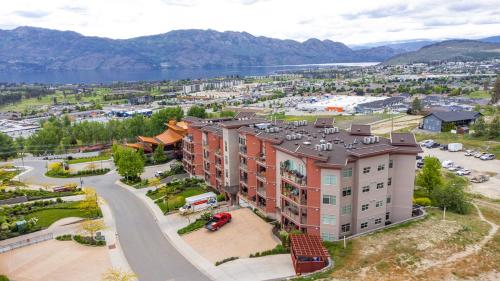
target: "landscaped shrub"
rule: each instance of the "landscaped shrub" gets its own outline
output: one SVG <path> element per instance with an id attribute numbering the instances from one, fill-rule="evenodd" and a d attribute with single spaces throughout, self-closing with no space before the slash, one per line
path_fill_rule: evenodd
<path id="1" fill-rule="evenodd" d="M 59 241 L 68 241 L 72 240 L 72 235 L 68 234 L 64 234 L 66 235 L 61 235 L 56 237 L 55 239 Z"/>
<path id="2" fill-rule="evenodd" d="M 201 228 L 208 222 L 207 220 L 199 219 L 185 227 L 178 230 L 177 233 L 180 235 L 186 234 L 192 232 Z"/>
<path id="3" fill-rule="evenodd" d="M 220 194 L 218 195 L 217 196 L 217 201 L 220 202 L 226 201 L 226 198 L 224 194 Z"/>
<path id="4" fill-rule="evenodd" d="M 73 235 L 73 240 L 79 243 L 84 245 L 95 246 L 105 246 L 107 242 L 103 241 L 97 241 L 90 237 L 77 235 Z"/>
<path id="5" fill-rule="evenodd" d="M 249 256 L 250 258 L 261 257 L 263 256 L 280 254 L 290 253 L 290 250 L 284 246 L 280 244 L 273 249 L 269 250 L 267 250 L 262 252 L 258 252 Z"/>
<path id="6" fill-rule="evenodd" d="M 422 197 L 418 198 L 415 198 L 414 200 L 414 204 L 416 204 L 422 206 L 430 206 L 431 204 L 431 200 L 427 197 Z"/>
<path id="7" fill-rule="evenodd" d="M 224 263 L 238 259 L 240 258 L 238 257 L 230 257 L 225 259 L 224 259 L 221 261 L 217 261 L 215 264 L 215 266 L 218 266 Z"/>
<path id="8" fill-rule="evenodd" d="M 10 279 L 6 276 L 4 275 L 0 275 L 0 281 L 9 281 Z"/>
<path id="9" fill-rule="evenodd" d="M 111 170 L 108 168 L 102 168 L 104 169 L 83 170 L 81 170 L 75 173 L 71 173 L 65 170 L 61 169 L 54 170 L 50 170 L 46 172 L 46 176 L 60 178 L 67 178 L 85 176 L 89 176 L 102 175 L 107 173 Z"/>

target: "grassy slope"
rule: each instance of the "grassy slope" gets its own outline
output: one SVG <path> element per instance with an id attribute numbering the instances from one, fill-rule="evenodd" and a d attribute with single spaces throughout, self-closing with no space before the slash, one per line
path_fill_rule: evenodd
<path id="1" fill-rule="evenodd" d="M 98 155 L 100 156 L 91 157 L 79 158 L 66 161 L 69 163 L 67 164 L 74 164 L 90 162 L 105 160 L 109 160 L 111 156 L 107 155 Z"/>
<path id="2" fill-rule="evenodd" d="M 72 202 L 70 203 L 64 203 L 55 205 L 56 208 L 51 208 L 42 210 L 36 211 L 27 215 L 26 214 L 26 219 L 30 219 L 34 217 L 38 218 L 37 226 L 44 228 L 48 227 L 55 222 L 61 219 L 69 217 L 76 217 L 87 218 L 92 217 L 88 213 L 83 210 L 79 209 L 78 206 L 79 202 Z M 66 208 L 58 208 L 56 206 L 63 206 Z"/>

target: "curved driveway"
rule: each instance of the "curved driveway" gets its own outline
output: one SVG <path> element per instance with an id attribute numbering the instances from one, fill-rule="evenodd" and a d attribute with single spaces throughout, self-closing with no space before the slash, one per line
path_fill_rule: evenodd
<path id="1" fill-rule="evenodd" d="M 105 175 L 83 178 L 85 186 L 94 187 L 99 195 L 107 201 L 113 213 L 121 246 L 129 264 L 142 281 L 184 280 L 188 281 L 209 280 L 206 276 L 181 255 L 169 242 L 159 228 L 152 214 L 141 200 L 125 189 L 115 184 L 120 177 L 113 171 Z M 44 176 L 47 161 L 37 160 L 25 160 L 23 165 L 33 167 L 33 170 L 21 176 L 23 182 L 42 184 L 61 184 L 71 182 L 79 182 L 79 178 L 65 179 L 58 179 L 48 178 Z M 21 165 L 21 161 L 14 161 L 15 165 Z"/>

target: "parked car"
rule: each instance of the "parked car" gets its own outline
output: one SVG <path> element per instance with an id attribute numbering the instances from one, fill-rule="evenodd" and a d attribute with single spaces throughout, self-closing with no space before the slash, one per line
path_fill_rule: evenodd
<path id="1" fill-rule="evenodd" d="M 489 177 L 485 175 L 478 175 L 480 176 L 473 177 L 470 181 L 474 183 L 481 183 L 485 182 L 489 180 Z"/>
<path id="2" fill-rule="evenodd" d="M 212 231 L 215 231 L 219 229 L 223 226 L 231 221 L 231 217 L 232 218 L 230 213 L 222 212 L 224 213 L 219 213 L 214 215 L 211 219 L 212 220 L 208 221 L 205 225 L 205 228 Z"/>
<path id="3" fill-rule="evenodd" d="M 434 141 L 430 139 L 426 140 L 424 140 L 420 142 L 420 145 L 425 146 L 428 144 L 426 143 L 433 143 Z"/>
<path id="4" fill-rule="evenodd" d="M 418 169 L 422 168 L 424 165 L 424 161 L 421 159 L 417 160 L 417 164 L 416 162 L 417 168 L 420 168 Z"/>
<path id="5" fill-rule="evenodd" d="M 162 171 L 156 171 L 155 173 L 155 177 L 160 177 L 165 173 Z"/>
<path id="6" fill-rule="evenodd" d="M 476 158 L 480 158 L 484 153 L 480 152 L 476 152 L 473 156 Z"/>
<path id="7" fill-rule="evenodd" d="M 466 156 L 473 156 L 476 152 L 472 150 L 466 150 L 464 154 Z"/>
<path id="8" fill-rule="evenodd" d="M 428 145 L 428 148 L 435 148 L 440 147 L 441 144 L 436 142 L 433 143 Z"/>
<path id="9" fill-rule="evenodd" d="M 439 148 L 441 149 L 439 150 L 448 150 L 448 145 L 447 144 L 443 144 L 442 145 L 441 144 Z"/>
<path id="10" fill-rule="evenodd" d="M 461 167 L 459 166 L 449 166 L 447 169 L 450 171 L 457 171 L 461 169 Z"/>
<path id="11" fill-rule="evenodd" d="M 457 171 L 456 170 L 456 174 L 460 176 L 463 176 L 468 175 L 472 172 L 470 170 L 466 169 L 461 169 Z"/>
<path id="12" fill-rule="evenodd" d="M 483 155 L 479 157 L 482 160 L 491 160 L 495 159 L 495 155 L 493 154 L 483 154 Z"/>

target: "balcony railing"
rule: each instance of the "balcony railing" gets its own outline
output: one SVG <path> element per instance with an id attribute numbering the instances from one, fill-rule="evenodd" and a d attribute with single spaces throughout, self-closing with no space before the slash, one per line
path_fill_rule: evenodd
<path id="1" fill-rule="evenodd" d="M 264 199 L 266 196 L 266 191 L 265 187 L 258 187 L 257 189 L 257 193 L 263 197 Z"/>
<path id="2" fill-rule="evenodd" d="M 292 182 L 301 186 L 305 186 L 307 183 L 306 176 L 302 175 L 301 174 L 297 172 L 292 170 L 288 170 L 282 167 L 281 169 L 280 167 L 280 173 L 282 177 L 283 178 L 288 180 Z"/>
<path id="3" fill-rule="evenodd" d="M 297 191 L 301 192 L 299 190 L 295 189 L 282 188 L 282 195 L 296 203 L 302 205 L 306 205 L 307 203 L 307 199 L 305 196 L 301 196 L 300 193 L 296 192 Z"/>
<path id="4" fill-rule="evenodd" d="M 245 154 L 246 156 L 247 152 L 247 146 L 244 146 L 240 145 L 239 147 L 239 151 L 241 154 Z"/>
<path id="5" fill-rule="evenodd" d="M 282 211 L 285 215 L 298 225 L 302 225 L 307 223 L 307 214 L 302 213 L 301 216 L 298 209 L 291 208 L 289 207 L 285 207 Z"/>
<path id="6" fill-rule="evenodd" d="M 241 169 L 246 170 L 248 169 L 247 164 L 245 163 L 240 162 L 240 165 L 239 165 Z"/>
<path id="7" fill-rule="evenodd" d="M 215 156 L 220 158 L 221 156 L 222 158 L 222 153 L 220 148 L 216 150 L 215 149 L 215 153 L 214 151 Z"/>
<path id="8" fill-rule="evenodd" d="M 266 156 L 262 154 L 261 154 L 257 157 L 256 158 L 256 163 L 261 165 L 264 166 L 265 166 L 266 162 Z"/>
<path id="9" fill-rule="evenodd" d="M 257 178 L 263 182 L 266 182 L 266 172 L 257 172 L 256 174 Z"/>
<path id="10" fill-rule="evenodd" d="M 193 141 L 193 137 L 189 135 L 187 137 L 186 135 L 183 139 L 184 142 L 192 143 Z"/>

